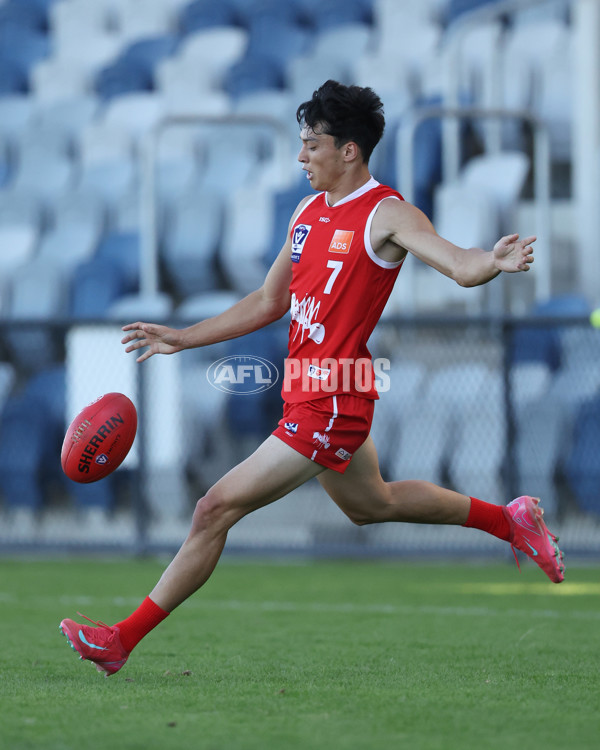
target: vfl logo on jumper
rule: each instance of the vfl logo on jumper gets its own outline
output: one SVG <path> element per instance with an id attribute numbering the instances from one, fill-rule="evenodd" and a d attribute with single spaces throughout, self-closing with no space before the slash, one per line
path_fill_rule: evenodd
<path id="1" fill-rule="evenodd" d="M 102 465 L 107 464 L 109 460 L 107 455 L 103 453 L 98 455 L 95 459 L 95 463 Z"/>
<path id="2" fill-rule="evenodd" d="M 348 254 L 350 249 L 354 234 L 354 231 L 336 230 L 333 236 L 333 238 L 329 247 L 329 252 L 344 254 Z"/>
<path id="3" fill-rule="evenodd" d="M 330 447 L 328 436 L 324 434 L 317 432 L 313 432 L 313 439 L 315 444 L 320 444 L 320 447 L 327 449 Z"/>
<path id="4" fill-rule="evenodd" d="M 247 355 L 235 355 L 222 358 L 211 364 L 206 375 L 209 383 L 218 390 L 237 395 L 250 395 L 267 390 L 275 385 L 279 377 L 279 372 L 275 365 L 262 357 Z"/>
<path id="5" fill-rule="evenodd" d="M 304 339 L 304 332 L 308 330 L 308 337 L 319 345 L 323 342 L 325 335 L 325 327 L 314 319 L 318 316 L 321 303 L 316 301 L 316 297 L 305 296 L 301 303 L 294 293 L 292 293 L 290 313 L 292 320 L 298 324 L 294 337 L 294 341 L 301 330 L 301 344 Z"/>
<path id="6" fill-rule="evenodd" d="M 341 448 L 336 451 L 335 455 L 337 456 L 344 461 L 348 461 L 352 458 L 352 454 L 348 452 L 342 448 Z"/>
<path id="7" fill-rule="evenodd" d="M 292 249 L 291 260 L 296 263 L 299 262 L 305 242 L 311 229 L 311 225 L 299 224 L 293 229 L 292 242 Z"/>
<path id="8" fill-rule="evenodd" d="M 309 377 L 323 381 L 329 377 L 331 370 L 326 368 L 321 368 L 315 365 L 311 364 L 308 367 L 307 373 L 308 377 Z"/>
<path id="9" fill-rule="evenodd" d="M 285 422 L 284 425 L 285 429 L 289 432 L 296 434 L 298 429 L 298 423 Z"/>

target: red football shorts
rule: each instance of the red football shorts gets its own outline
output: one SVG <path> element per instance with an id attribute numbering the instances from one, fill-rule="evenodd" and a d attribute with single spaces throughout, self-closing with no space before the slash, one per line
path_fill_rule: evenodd
<path id="1" fill-rule="evenodd" d="M 338 394 L 332 396 L 296 403 L 284 403 L 283 416 L 273 434 L 301 454 L 321 465 L 340 473 L 344 473 L 355 451 L 363 444 L 370 432 L 374 408 L 374 400 L 346 394 Z"/>

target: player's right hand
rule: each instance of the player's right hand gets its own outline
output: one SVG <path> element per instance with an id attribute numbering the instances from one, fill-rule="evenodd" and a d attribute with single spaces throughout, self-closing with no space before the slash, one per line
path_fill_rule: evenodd
<path id="1" fill-rule="evenodd" d="M 163 354 L 171 354 L 183 350 L 181 331 L 166 326 L 141 322 L 124 325 L 122 331 L 131 331 L 121 340 L 121 344 L 129 344 L 125 351 L 130 352 L 144 347 L 148 347 L 147 351 L 140 355 L 136 361 L 141 362 L 158 353 Z"/>

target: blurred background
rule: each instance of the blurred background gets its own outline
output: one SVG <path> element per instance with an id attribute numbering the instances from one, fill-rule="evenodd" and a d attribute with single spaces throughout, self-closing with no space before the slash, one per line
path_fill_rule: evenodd
<path id="1" fill-rule="evenodd" d="M 311 192 L 295 159 L 299 146 L 295 109 L 327 78 L 373 87 L 385 102 L 386 132 L 371 161 L 372 175 L 399 190 L 431 217 L 439 233 L 461 245 L 490 248 L 503 233 L 537 234 L 535 270 L 466 290 L 409 257 L 371 344 L 372 354 L 390 359 L 390 387 L 377 406 L 373 431 L 385 478 L 425 478 L 502 505 L 518 494 L 539 495 L 568 555 L 598 556 L 600 539 L 600 331 L 590 327 L 589 314 L 600 302 L 599 224 L 600 130 L 600 4 L 595 0 L 95 0 L 0 0 L 0 551 L 24 550 L 145 552 L 176 549 L 184 537 L 195 501 L 219 476 L 254 449 L 274 428 L 282 406 L 278 387 L 248 397 L 216 391 L 206 378 L 211 362 L 228 355 L 261 356 L 279 365 L 285 353 L 287 320 L 243 339 L 138 365 L 120 344 L 122 323 L 143 319 L 182 327 L 222 310 L 258 286 L 284 241 L 288 220 L 301 197 Z M 330 555 L 502 555 L 511 553 L 483 533 L 454 528 L 391 525 L 357 529 L 329 501 L 315 481 L 241 522 L 231 531 L 227 550 Z M 63 436 L 71 419 L 91 400 L 113 389 L 131 396 L 140 414 L 139 436 L 121 469 L 94 485 L 79 485 L 64 477 L 59 463 Z"/>

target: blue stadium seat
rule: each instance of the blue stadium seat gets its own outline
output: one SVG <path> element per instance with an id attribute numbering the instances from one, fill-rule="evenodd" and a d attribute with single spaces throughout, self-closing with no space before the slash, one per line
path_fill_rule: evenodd
<path id="1" fill-rule="evenodd" d="M 118 232 L 114 231 L 104 235 L 100 241 L 96 253 L 96 258 L 110 261 L 119 267 L 124 281 L 128 288 L 134 289 L 139 285 L 140 267 L 140 238 L 138 232 Z"/>
<path id="2" fill-rule="evenodd" d="M 512 336 L 510 357 L 512 363 L 523 362 L 544 362 L 553 370 L 557 370 L 562 363 L 560 328 L 550 325 L 529 326 L 525 325 L 515 329 Z M 536 305 L 532 311 L 534 317 L 548 317 L 552 318 L 587 317 L 591 311 L 588 303 L 581 295 L 573 294 L 555 296 L 546 302 Z"/>
<path id="3" fill-rule="evenodd" d="M 222 230 L 223 210 L 221 199 L 215 194 L 191 193 L 185 200 L 183 199 L 174 207 L 166 225 L 164 239 L 161 249 L 161 256 L 168 277 L 177 294 L 185 297 L 199 292 L 215 290 L 219 285 L 216 256 L 217 249 Z"/>
<path id="4" fill-rule="evenodd" d="M 67 487 L 69 493 L 72 497 L 77 508 L 83 510 L 94 508 L 108 512 L 113 509 L 117 492 L 117 484 L 120 484 L 122 472 L 116 474 L 110 475 L 98 482 L 83 484 L 72 481 L 65 476 L 64 481 Z"/>
<path id="5" fill-rule="evenodd" d="M 301 18 L 300 8 L 294 0 L 287 0 L 285 3 L 280 0 L 253 0 L 251 3 L 246 0 L 231 0 L 237 13 L 237 20 L 245 27 L 250 28 L 255 24 L 257 20 L 267 20 L 281 23 L 292 24 L 296 24 L 300 22 Z"/>
<path id="6" fill-rule="evenodd" d="M 31 377 L 24 388 L 24 394 L 27 398 L 38 399 L 43 403 L 47 415 L 63 437 L 66 429 L 65 419 L 66 403 L 66 377 L 65 366 L 61 363 L 40 371 Z"/>
<path id="7" fill-rule="evenodd" d="M 483 6 L 498 2 L 498 0 L 448 0 L 445 16 L 446 23 L 451 23 L 462 15 Z"/>
<path id="8" fill-rule="evenodd" d="M 165 58 L 169 57 L 175 53 L 179 44 L 180 38 L 174 35 L 167 34 L 163 35 L 144 38 L 134 42 L 124 50 L 119 57 L 120 61 L 126 64 L 132 64 L 144 70 L 153 77 L 155 67 L 158 63 Z"/>
<path id="9" fill-rule="evenodd" d="M 598 459 L 600 452 L 600 395 L 584 403 L 580 408 L 575 422 L 572 448 L 566 464 L 566 475 L 579 507 L 584 511 L 600 514 L 600 463 Z"/>
<path id="10" fill-rule="evenodd" d="M 12 23 L 0 25 L 0 60 L 3 67 L 6 61 L 14 66 L 27 78 L 34 64 L 49 56 L 51 49 L 51 41 L 49 37 L 35 30 Z"/>
<path id="11" fill-rule="evenodd" d="M 11 292 L 7 315 L 10 320 L 21 324 L 17 326 L 11 325 L 6 333 L 6 343 L 15 361 L 21 366 L 31 371 L 37 370 L 55 361 L 59 353 L 59 342 L 51 331 L 36 324 L 38 320 L 50 321 L 63 318 L 67 308 L 65 280 L 57 267 L 35 259 L 30 263 L 24 264 L 14 272 L 10 288 Z"/>
<path id="12" fill-rule="evenodd" d="M 75 318 L 82 319 L 100 319 L 104 318 L 111 304 L 122 295 L 134 291 L 127 284 L 122 271 L 117 263 L 108 259 L 98 258 L 81 264 L 75 269 L 71 281 L 70 315 Z"/>
<path id="13" fill-rule="evenodd" d="M 284 76 L 282 66 L 275 63 L 273 59 L 265 56 L 254 55 L 243 59 L 231 66 L 224 76 L 223 88 L 234 100 L 251 92 L 273 89 L 279 90 L 284 88 Z"/>
<path id="14" fill-rule="evenodd" d="M 6 0 L 0 7 L 0 25 L 11 23 L 31 29 L 36 31 L 47 32 L 48 28 L 48 7 L 56 0 Z"/>
<path id="15" fill-rule="evenodd" d="M 23 94 L 27 93 L 29 89 L 29 83 L 27 75 L 17 64 L 9 60 L 3 59 L 0 54 L 0 96 Z"/>
<path id="16" fill-rule="evenodd" d="M 179 16 L 179 30 L 182 35 L 187 35 L 199 30 L 213 27 L 237 25 L 237 14 L 234 5 L 226 0 L 220 0 L 218 3 L 213 0 L 196 0 L 183 7 Z"/>
<path id="17" fill-rule="evenodd" d="M 277 65 L 285 64 L 290 58 L 306 53 L 312 40 L 308 31 L 297 25 L 266 16 L 257 18 L 250 25 L 249 45 L 246 54 L 248 58 L 259 57 L 273 60 Z"/>
<path id="18" fill-rule="evenodd" d="M 126 59 L 118 59 L 116 62 L 101 69 L 96 76 L 94 84 L 95 91 L 102 99 L 107 100 L 128 93 L 142 91 L 152 91 L 154 85 L 152 72 L 147 69 L 142 63 Z"/>
<path id="19" fill-rule="evenodd" d="M 49 463 L 49 456 L 54 454 L 52 442 L 48 439 L 52 432 L 50 419 L 42 401 L 36 398 L 23 395 L 10 398 L 6 403 L 0 418 L 0 487 L 6 504 L 12 508 L 27 508 L 38 511 L 44 504 L 43 470 Z"/>
<path id="20" fill-rule="evenodd" d="M 301 16 L 305 24 L 319 30 L 350 23 L 363 23 L 372 24 L 373 20 L 372 9 L 372 0 L 298 0 Z"/>

